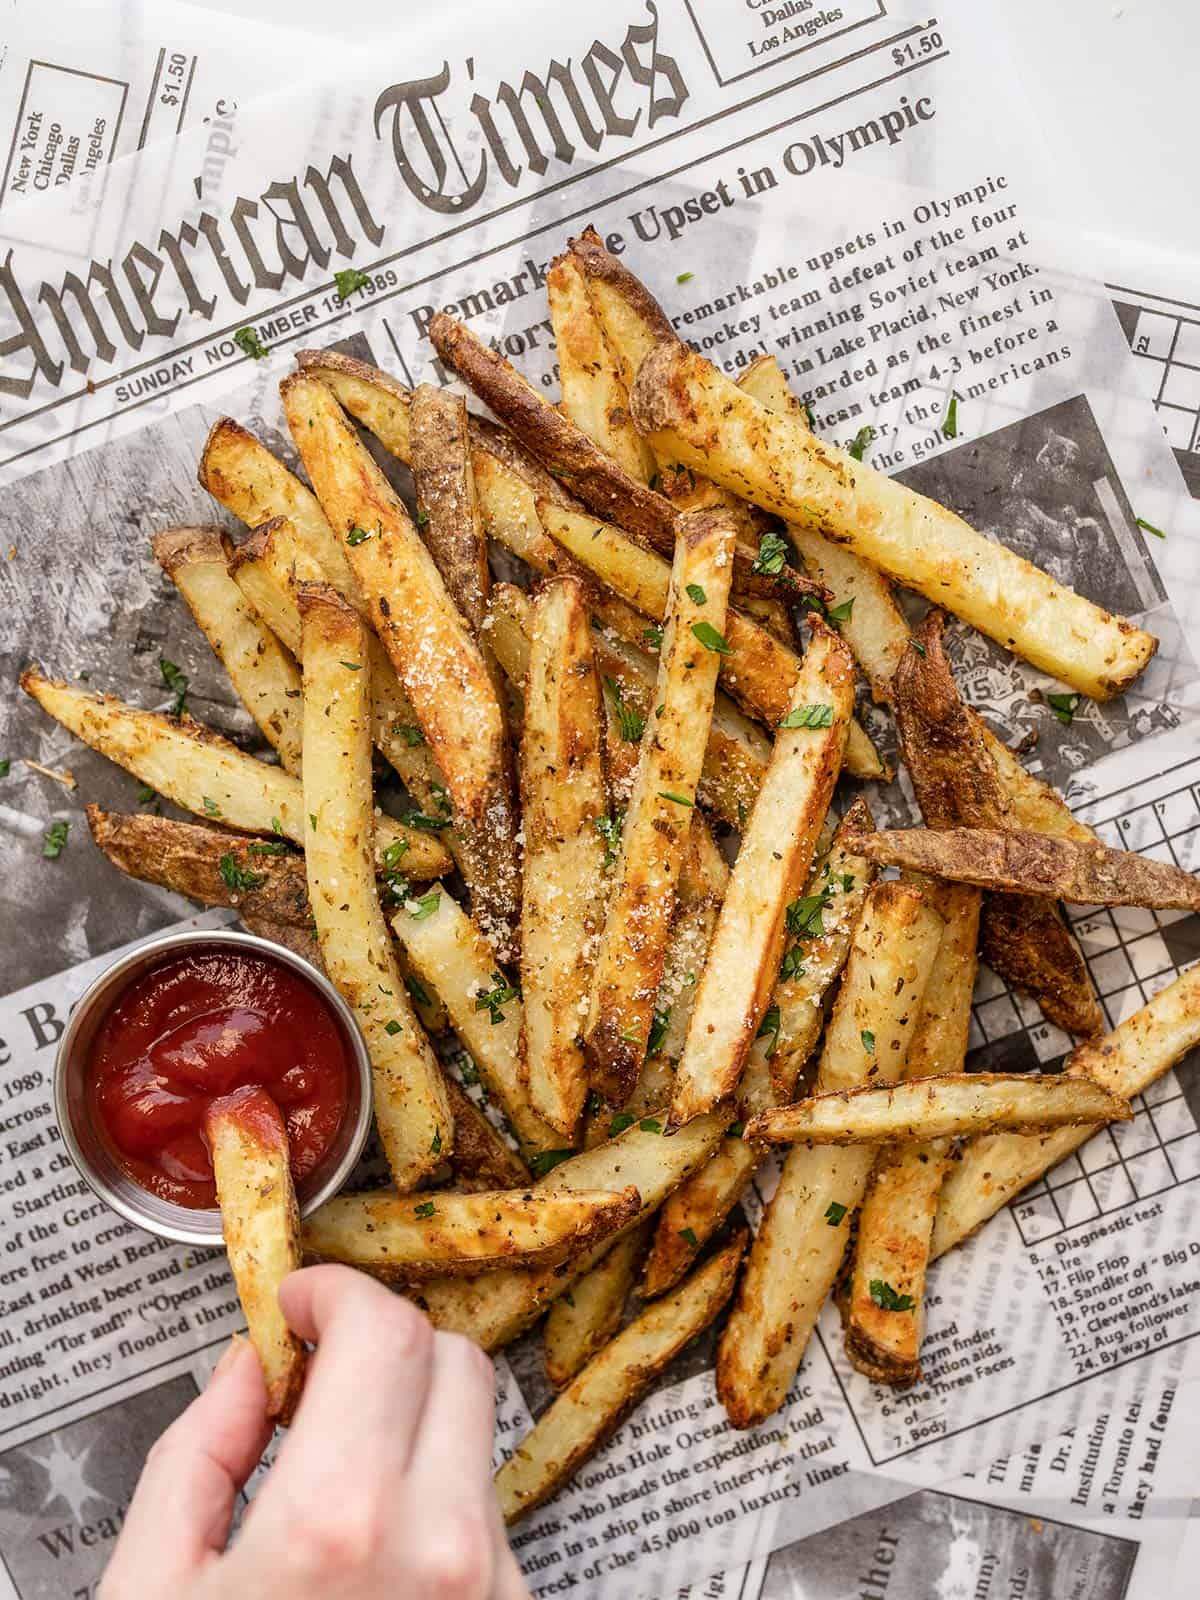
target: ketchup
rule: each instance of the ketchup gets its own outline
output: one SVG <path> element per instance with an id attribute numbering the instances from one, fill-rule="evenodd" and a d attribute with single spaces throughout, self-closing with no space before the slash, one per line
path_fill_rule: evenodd
<path id="1" fill-rule="evenodd" d="M 203 1131 L 206 1108 L 214 1100 L 246 1086 L 262 1088 L 279 1109 L 286 1125 L 294 1181 L 299 1185 L 319 1165 L 335 1139 L 347 1109 L 351 1067 L 350 1049 L 341 1022 L 322 995 L 294 969 L 258 953 L 214 947 L 166 957 L 131 984 L 99 1027 L 91 1047 L 87 1075 L 89 1107 L 117 1164 L 131 1179 L 162 1198 L 195 1209 L 217 1206 L 211 1158 Z"/>

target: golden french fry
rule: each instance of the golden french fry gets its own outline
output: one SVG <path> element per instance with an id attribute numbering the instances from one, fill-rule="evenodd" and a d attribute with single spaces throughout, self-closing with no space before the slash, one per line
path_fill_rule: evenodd
<path id="1" fill-rule="evenodd" d="M 640 1198 L 634 1187 L 615 1192 L 596 1190 L 562 1193 L 529 1190 L 462 1194 L 437 1190 L 405 1195 L 378 1193 L 336 1196 L 321 1207 L 304 1224 L 301 1237 L 306 1256 L 346 1263 L 393 1282 L 413 1283 L 440 1276 L 477 1274 L 501 1268 L 557 1266 L 577 1252 L 585 1251 L 626 1225 L 640 1208 Z"/>
<path id="2" fill-rule="evenodd" d="M 1081 692 L 1103 701 L 1125 691 L 1144 669 L 1158 643 L 1150 634 L 1068 589 L 1002 545 L 979 535 L 952 512 L 813 436 L 803 424 L 768 411 L 701 356 L 679 343 L 659 345 L 643 362 L 630 395 L 635 421 L 655 449 L 664 448 L 736 493 L 789 520 L 805 520 L 901 582 L 954 612 L 1028 661 Z"/>
<path id="3" fill-rule="evenodd" d="M 1132 1100 L 1200 1043 L 1200 966 L 1191 967 L 1103 1038 L 1078 1046 L 1068 1058 L 1065 1071 L 1092 1081 L 1122 1100 Z M 971 1234 L 1012 1198 L 1090 1138 L 1093 1129 L 1063 1129 L 1042 1137 L 1000 1134 L 973 1140 L 950 1167 L 941 1192 L 933 1236 L 932 1257 L 936 1258 Z"/>
<path id="4" fill-rule="evenodd" d="M 587 1097 L 588 1079 L 578 1034 L 589 996 L 592 960 L 604 915 L 606 846 L 597 825 L 609 816 L 602 762 L 600 686 L 593 655 L 589 623 L 579 582 L 567 576 L 545 584 L 534 600 L 520 765 L 524 853 L 521 969 L 524 1023 L 524 1064 L 533 1108 L 571 1142 Z"/>
<path id="5" fill-rule="evenodd" d="M 329 585 L 310 585 L 300 590 L 304 684 L 304 769 L 305 855 L 310 901 L 326 971 L 355 1014 L 371 1059 L 376 1123 L 394 1183 L 401 1192 L 412 1188 L 450 1154 L 454 1124 L 439 1067 L 411 1007 L 383 919 L 371 860 L 373 805 L 369 721 L 370 691 L 366 625 Z"/>
<path id="6" fill-rule="evenodd" d="M 471 889 L 474 911 L 502 955 L 512 955 L 520 900 L 520 877 L 511 757 L 503 711 L 485 661 L 405 509 L 325 384 L 298 372 L 281 384 L 285 413 L 304 464 L 367 599 L 372 622 L 394 666 L 449 790 L 460 844 L 460 862 Z"/>
<path id="7" fill-rule="evenodd" d="M 853 667 L 848 650 L 833 631 L 818 625 L 793 687 L 789 710 L 781 720 L 771 760 L 745 834 L 723 904 L 677 1075 L 671 1115 L 677 1125 L 708 1109 L 734 1090 L 767 1006 L 782 952 L 786 909 L 810 868 L 818 836 L 841 768 L 847 728 L 853 708 Z"/>
<path id="8" fill-rule="evenodd" d="M 410 411 L 410 446 L 421 533 L 449 593 L 477 638 L 485 616 L 491 586 L 486 544 L 480 521 L 474 484 L 466 405 L 459 395 L 424 384 L 414 389 Z"/>
<path id="9" fill-rule="evenodd" d="M 842 1260 L 850 1219 L 861 1198 L 876 1155 L 874 1148 L 797 1147 L 790 1152 L 750 1253 L 738 1296 L 718 1349 L 717 1389 L 733 1424 L 752 1427 L 781 1406 Z M 941 920 L 913 887 L 890 882 L 873 885 L 867 897 L 826 1035 L 818 1073 L 819 1088 L 840 1089 L 865 1080 L 894 1081 L 902 1071 L 941 932 Z"/>
<path id="10" fill-rule="evenodd" d="M 669 1362 L 718 1315 L 732 1292 L 746 1237 L 741 1233 L 668 1298 L 655 1303 L 600 1352 L 569 1384 L 496 1474 L 496 1491 L 505 1521 L 511 1523 L 550 1497 L 623 1419 Z"/>
<path id="11" fill-rule="evenodd" d="M 78 690 L 29 668 L 21 676 L 21 685 L 44 710 L 88 745 L 126 769 L 155 792 L 199 816 L 246 832 L 285 838 L 302 845 L 305 838 L 303 793 L 300 780 L 243 752 L 220 735 L 189 717 L 176 718 L 130 706 L 115 698 Z M 381 816 L 375 818 L 374 841 L 377 857 L 404 855 L 405 870 L 417 879 L 437 877 L 451 870 L 451 859 L 435 837 Z"/>
<path id="12" fill-rule="evenodd" d="M 287 1135 L 279 1110 L 262 1089 L 245 1088 L 211 1102 L 205 1116 L 205 1133 L 211 1153 L 227 1254 L 251 1338 L 262 1367 L 267 1394 L 267 1415 L 284 1426 L 290 1421 L 302 1389 L 306 1363 L 304 1344 L 289 1329 L 278 1303 L 278 1291 L 285 1277 L 300 1266 L 299 1217 L 290 1171 Z"/>
<path id="13" fill-rule="evenodd" d="M 583 1039 L 593 1085 L 617 1104 L 628 1098 L 648 1048 L 656 994 L 662 973 L 677 882 L 707 741 L 719 662 L 726 646 L 723 633 L 731 572 L 733 529 L 720 513 L 700 512 L 683 520 L 676 552 L 654 710 L 642 736 L 638 769 L 622 832 L 608 912 L 595 963 L 591 1007 Z"/>
<path id="14" fill-rule="evenodd" d="M 651 1225 L 649 1218 L 616 1242 L 590 1271 L 580 1276 L 551 1306 L 547 1315 L 543 1337 L 547 1377 L 555 1388 L 563 1388 L 618 1331 L 626 1302 L 648 1242 Z"/>
<path id="15" fill-rule="evenodd" d="M 288 772 L 299 774 L 302 728 L 300 675 L 292 659 L 243 598 L 227 569 L 230 547 L 221 529 L 213 527 L 178 527 L 158 533 L 151 540 L 156 560 L 181 593 L 196 621 L 228 673 L 236 693 Z"/>

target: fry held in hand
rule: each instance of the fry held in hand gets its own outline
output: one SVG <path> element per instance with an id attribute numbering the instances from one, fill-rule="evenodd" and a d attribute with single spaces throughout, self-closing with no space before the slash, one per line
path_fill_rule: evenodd
<path id="1" fill-rule="evenodd" d="M 252 1341 L 261 1363 L 267 1394 L 267 1415 L 284 1426 L 290 1421 L 303 1386 L 306 1358 L 303 1344 L 288 1327 L 278 1303 L 278 1290 L 285 1277 L 301 1265 L 298 1210 L 290 1172 L 287 1135 L 279 1110 L 262 1089 L 245 1088 L 213 1101 L 206 1112 L 204 1132 L 210 1149 L 228 1259 Z"/>
<path id="2" fill-rule="evenodd" d="M 1122 693 L 1137 679 L 1158 646 L 1155 637 L 1066 588 L 1004 546 L 977 533 L 952 512 L 828 444 L 816 440 L 802 423 L 770 412 L 698 354 L 676 343 L 659 345 L 642 364 L 630 396 L 635 421 L 654 449 L 664 448 L 741 496 L 791 522 L 805 522 L 939 605 L 943 605 L 1043 671 L 1100 701 Z"/>
<path id="3" fill-rule="evenodd" d="M 412 1010 L 383 917 L 371 862 L 370 843 L 374 809 L 369 724 L 370 698 L 366 628 L 361 618 L 328 586 L 310 586 L 300 592 L 304 686 L 304 762 L 305 856 L 311 907 L 327 974 L 354 1012 L 371 1059 L 376 1124 L 395 1186 L 403 1193 L 435 1170 L 453 1148 L 453 1122 L 439 1066 Z"/>
<path id="4" fill-rule="evenodd" d="M 786 1159 L 777 1189 L 765 1213 L 718 1349 L 717 1390 L 735 1427 L 751 1427 L 782 1405 L 844 1256 L 848 1224 L 862 1196 L 876 1155 L 874 1148 L 795 1147 Z M 817 1082 L 822 1090 L 846 1088 L 863 1081 L 892 1082 L 902 1072 L 941 932 L 941 920 L 913 887 L 888 882 L 874 885 L 867 898 L 825 1038 Z"/>
<path id="5" fill-rule="evenodd" d="M 597 1190 L 562 1193 L 540 1191 L 458 1194 L 438 1190 L 406 1195 L 380 1194 L 342 1195 L 328 1201 L 303 1224 L 302 1241 L 306 1255 L 348 1264 L 397 1283 L 411 1283 L 450 1274 L 476 1274 L 504 1267 L 552 1267 L 589 1248 L 627 1224 L 641 1206 L 636 1188 L 615 1192 Z"/>

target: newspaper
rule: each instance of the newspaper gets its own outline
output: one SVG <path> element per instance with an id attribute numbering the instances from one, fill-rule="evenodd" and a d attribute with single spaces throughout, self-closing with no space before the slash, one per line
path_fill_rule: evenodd
<path id="1" fill-rule="evenodd" d="M 1200 867 L 1196 512 L 1134 367 L 1125 312 L 1041 240 L 1049 233 L 1037 125 L 989 23 L 966 9 L 935 21 L 887 1 L 733 9 L 709 0 L 631 0 L 591 18 L 531 2 L 519 30 L 448 11 L 364 59 L 347 50 L 323 82 L 241 104 L 218 151 L 210 122 L 109 161 L 103 193 L 70 177 L 57 198 L 3 197 L 0 270 L 0 500 L 12 548 L 0 571 L 4 681 L 27 659 L 146 704 L 165 704 L 160 655 L 188 673 L 194 712 L 251 749 L 255 732 L 145 549 L 155 527 L 215 517 L 193 474 L 208 425 L 227 409 L 292 458 L 273 388 L 298 345 L 334 341 L 411 379 L 440 373 L 423 334 L 434 309 L 449 305 L 554 394 L 543 276 L 566 235 L 591 220 L 676 314 L 682 334 L 729 370 L 774 349 L 826 435 L 845 443 L 869 424 L 868 460 L 942 500 L 1093 598 L 1145 622 L 1163 643 L 1132 694 L 1059 723 L 1043 700 L 1052 683 L 963 628 L 949 642 L 965 694 L 1008 739 L 1038 736 L 1029 758 L 1111 842 Z M 851 1372 L 827 1311 L 783 1411 L 749 1434 L 732 1431 L 713 1393 L 711 1335 L 690 1349 L 565 1493 L 516 1531 L 517 1550 L 535 1594 L 884 1595 L 1161 1596 L 1186 1534 L 1186 1441 L 1194 1434 L 1200 1238 L 1188 1215 L 1200 1154 L 1200 1067 L 1191 1062 L 1143 1096 L 1132 1124 L 1100 1135 L 931 1273 L 925 1379 L 899 1398 Z M 87 1594 L 103 1566 L 147 1443 L 191 1396 L 241 1315 L 221 1258 L 148 1239 L 93 1200 L 58 1147 L 47 1095 L 52 1050 L 72 1000 L 123 944 L 192 916 L 183 901 L 116 876 L 83 839 L 82 800 L 136 810 L 139 785 L 74 742 L 13 693 L 1 703 L 0 894 L 6 938 L 0 1060 L 4 1064 L 0 1369 L 0 1595 Z M 1080 908 L 1072 918 L 1114 1024 L 1200 955 L 1194 916 Z M 971 1066 L 1053 1067 L 1070 1042 L 987 973 L 974 1001 Z M 536 1335 L 501 1357 L 497 1460 L 549 1401 Z M 886 823 L 912 815 L 904 779 L 871 798 Z M 62 859 L 43 862 L 39 842 L 55 818 L 73 825 Z M 368 286 L 344 303 L 331 275 L 348 264 L 368 272 Z M 251 326 L 269 353 L 253 363 L 234 340 Z M 22 756 L 78 779 L 73 791 L 20 764 Z M 753 1224 L 771 1185 L 767 1170 L 744 1205 Z"/>

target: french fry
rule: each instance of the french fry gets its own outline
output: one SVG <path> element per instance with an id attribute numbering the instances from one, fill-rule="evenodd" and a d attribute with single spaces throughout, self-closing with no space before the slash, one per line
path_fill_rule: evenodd
<path id="1" fill-rule="evenodd" d="M 240 919 L 247 932 L 276 944 L 307 961 L 321 973 L 324 969 L 318 942 L 314 934 L 306 928 L 300 928 L 292 924 L 278 922 L 243 912 Z"/>
<path id="2" fill-rule="evenodd" d="M 966 713 L 941 643 L 945 614 L 932 609 L 917 631 L 894 679 L 894 710 L 904 758 L 926 825 L 931 828 L 967 827 L 1010 828 L 1010 804 L 980 722 Z M 1070 1032 L 1092 1037 L 1103 1028 L 1103 1019 L 1082 953 L 1055 904 L 1043 897 L 991 895 L 985 904 L 982 921 L 982 956 L 1003 978 L 1033 995 L 1048 1019 Z"/>
<path id="3" fill-rule="evenodd" d="M 447 589 L 477 639 L 484 619 L 490 590 L 490 571 L 475 493 L 466 405 L 460 396 L 423 384 L 414 389 L 410 411 L 410 444 L 420 530 Z"/>
<path id="4" fill-rule="evenodd" d="M 706 746 L 721 652 L 731 571 L 733 529 L 720 513 L 702 512 L 681 523 L 652 719 L 645 724 L 636 779 L 624 823 L 605 925 L 597 954 L 584 1046 L 593 1085 L 618 1105 L 629 1096 L 648 1047 L 656 993 L 661 979 L 676 886 Z"/>
<path id="5" fill-rule="evenodd" d="M 853 665 L 847 648 L 832 630 L 818 626 L 794 684 L 789 710 L 781 720 L 771 761 L 741 845 L 700 986 L 672 1102 L 671 1117 L 676 1126 L 709 1109 L 735 1089 L 768 1003 L 782 953 L 786 909 L 811 866 L 819 831 L 841 768 L 847 728 L 853 709 Z"/>
<path id="6" fill-rule="evenodd" d="M 490 1095 L 500 1103 L 525 1154 L 532 1156 L 562 1148 L 570 1142 L 533 1110 L 522 1070 L 521 1038 L 523 1025 L 523 1002 L 501 969 L 494 947 L 448 892 L 441 890 L 404 902 L 392 916 L 392 929 L 418 977 L 435 990 L 446 1006 L 452 1028 L 471 1056 Z"/>
<path id="7" fill-rule="evenodd" d="M 432 1172 L 453 1148 L 453 1122 L 440 1069 L 410 1005 L 383 918 L 372 868 L 370 843 L 373 814 L 369 720 L 370 693 L 366 627 L 359 615 L 328 585 L 310 585 L 300 589 L 304 686 L 304 773 L 305 853 L 310 902 L 327 974 L 354 1012 L 371 1058 L 375 1120 L 393 1180 L 401 1194 Z"/>
<path id="8" fill-rule="evenodd" d="M 509 1146 L 454 1078 L 447 1075 L 445 1081 L 455 1128 L 455 1137 L 451 1160 L 456 1186 L 469 1191 L 527 1188 L 532 1180 L 522 1159 Z"/>
<path id="9" fill-rule="evenodd" d="M 741 1233 L 673 1294 L 644 1312 L 594 1358 L 553 1403 L 496 1474 L 496 1490 L 505 1523 L 512 1523 L 555 1493 L 623 1419 L 674 1357 L 715 1319 L 732 1293 L 746 1237 Z"/>
<path id="10" fill-rule="evenodd" d="M 1200 879 L 1171 864 L 1092 842 L 1084 843 L 1029 831 L 954 827 L 943 829 L 900 829 L 877 833 L 858 842 L 859 851 L 880 864 L 901 867 L 993 891 L 1048 897 L 1089 905 L 1132 905 L 1165 909 L 1200 910 Z"/>
<path id="11" fill-rule="evenodd" d="M 77 690 L 30 667 L 21 676 L 21 685 L 47 713 L 91 747 L 129 771 L 149 788 L 194 814 L 248 832 L 305 843 L 304 804 L 300 780 L 245 753 L 218 734 L 188 716 L 176 718 L 127 705 L 116 698 Z M 440 876 L 451 869 L 451 860 L 435 837 L 381 816 L 375 819 L 375 852 L 381 861 L 387 852 L 404 856 L 405 870 L 418 880 Z"/>
<path id="12" fill-rule="evenodd" d="M 330 583 L 361 612 L 366 613 L 365 597 L 318 501 L 311 490 L 242 425 L 227 417 L 220 419 L 209 432 L 198 471 L 198 481 L 214 498 L 250 529 L 276 518 L 287 517 L 301 547 Z"/>
<path id="13" fill-rule="evenodd" d="M 747 1126 L 746 1137 L 771 1143 L 854 1144 L 913 1143 L 999 1131 L 1026 1133 L 1130 1118 L 1128 1104 L 1096 1084 L 1062 1075 L 971 1073 L 910 1079 L 893 1086 L 859 1085 L 850 1089 L 821 1094 L 759 1114 Z"/>
<path id="14" fill-rule="evenodd" d="M 575 258 L 568 252 L 554 259 L 547 276 L 547 294 L 558 359 L 563 412 L 632 478 L 646 484 L 654 471 L 654 458 L 637 433 L 628 412 L 628 398 L 616 361 L 589 299 L 586 283 Z"/>
<path id="15" fill-rule="evenodd" d="M 1066 588 L 1004 546 L 978 534 L 952 512 L 813 436 L 803 424 L 768 411 L 698 354 L 677 343 L 659 345 L 643 362 L 630 395 L 635 422 L 655 450 L 663 447 L 741 496 L 791 521 L 804 520 L 897 580 L 943 605 L 1042 670 L 1100 701 L 1124 692 L 1144 669 L 1158 643 L 1150 634 Z"/>
<path id="16" fill-rule="evenodd" d="M 854 801 L 838 828 L 831 846 L 811 872 L 802 896 L 789 907 L 796 929 L 790 939 L 765 1018 L 753 1043 L 739 1090 L 740 1111 L 747 1116 L 792 1097 L 798 1076 L 816 1044 L 824 1019 L 821 1001 L 841 973 L 875 868 L 845 848 L 845 835 L 872 822 L 864 799 Z M 740 1134 L 728 1136 L 711 1161 L 671 1195 L 662 1208 L 642 1284 L 642 1294 L 650 1299 L 678 1283 L 740 1199 L 761 1160 L 761 1151 Z"/>
<path id="17" fill-rule="evenodd" d="M 620 525 L 670 560 L 675 544 L 677 511 L 670 500 L 629 475 L 579 427 L 540 396 L 503 357 L 482 343 L 464 324 L 445 313 L 437 313 L 428 327 L 429 338 L 444 361 L 448 362 L 548 471 L 565 482 L 593 513 Z M 811 581 L 790 571 L 767 577 L 754 571 L 754 556 L 741 549 L 733 555 L 735 590 L 749 594 L 798 596 L 816 591 Z M 736 530 L 744 520 L 743 509 L 723 499 L 716 505 L 711 497 L 699 496 L 695 503 L 678 508 L 682 510 L 720 509 Z"/>
<path id="18" fill-rule="evenodd" d="M 834 542 L 806 522 L 791 521 L 787 533 L 811 577 L 831 593 L 831 606 L 838 610 L 840 631 L 866 675 L 875 701 L 885 704 L 891 699 L 891 680 L 909 639 L 909 627 L 894 597 L 890 580 L 848 546 Z M 796 427 L 810 430 L 804 406 L 791 392 L 776 357 L 767 354 L 754 363 L 738 380 L 738 386 L 772 413 L 790 418 Z"/>
<path id="19" fill-rule="evenodd" d="M 875 1156 L 874 1148 L 796 1147 L 790 1152 L 750 1253 L 737 1300 L 718 1347 L 717 1390 L 735 1427 L 752 1427 L 781 1406 L 842 1260 L 847 1236 L 846 1222 L 860 1202 Z M 913 887 L 889 882 L 874 885 L 868 894 L 826 1035 L 818 1073 L 819 1088 L 838 1089 L 866 1080 L 893 1082 L 901 1073 L 940 936 L 941 920 Z"/>
<path id="20" fill-rule="evenodd" d="M 609 814 L 601 747 L 602 712 L 588 619 L 579 582 L 566 576 L 545 585 L 534 600 L 520 773 L 525 848 L 521 962 L 524 1066 L 532 1107 L 571 1143 L 583 1109 L 589 1085 L 579 1035 L 590 989 L 591 965 L 603 918 L 607 886 L 604 881 L 605 843 L 596 825 Z"/>
<path id="21" fill-rule="evenodd" d="M 299 372 L 281 384 L 285 412 L 298 449 L 324 509 L 343 544 L 368 603 L 373 625 L 390 657 L 447 786 L 460 839 L 460 863 L 471 890 L 473 910 L 503 956 L 512 955 L 520 899 L 520 879 L 512 765 L 504 716 L 491 676 L 476 643 L 403 506 L 324 383 Z"/>
<path id="22" fill-rule="evenodd" d="M 1001 784 L 1007 796 L 1011 818 L 1015 826 L 1047 835 L 1066 838 L 1085 844 L 1098 838 L 1094 830 L 1074 817 L 1062 796 L 1051 786 L 1028 771 L 1013 752 L 968 707 L 968 713 L 981 730 Z"/>
<path id="23" fill-rule="evenodd" d="M 729 1123 L 729 1114 L 723 1111 L 696 1120 L 670 1138 L 663 1137 L 663 1114 L 639 1119 L 617 1136 L 558 1164 L 534 1188 L 558 1191 L 636 1188 L 642 1199 L 637 1222 L 650 1215 L 670 1192 L 709 1157 Z M 607 1242 L 577 1258 L 568 1270 L 504 1270 L 472 1278 L 448 1278 L 424 1284 L 413 1295 L 438 1328 L 463 1334 L 490 1352 L 499 1349 L 521 1334 L 552 1302 L 569 1289 L 573 1279 L 595 1265 Z"/>
<path id="24" fill-rule="evenodd" d="M 301 1265 L 298 1210 L 291 1177 L 287 1136 L 280 1112 L 262 1089 L 244 1088 L 212 1101 L 205 1114 L 205 1133 L 211 1153 L 228 1259 L 250 1334 L 262 1368 L 267 1394 L 267 1416 L 285 1426 L 290 1421 L 303 1385 L 306 1362 L 304 1344 L 290 1331 L 278 1303 L 278 1291 L 285 1277 Z"/>
<path id="25" fill-rule="evenodd" d="M 626 537 L 620 529 L 548 502 L 538 501 L 537 512 L 548 534 L 578 563 L 604 581 L 625 601 L 656 623 L 665 618 L 670 569 L 660 556 Z M 732 696 L 751 714 L 774 727 L 786 713 L 801 661 L 795 651 L 736 609 L 729 609 L 725 628 L 728 650 L 721 659 L 721 681 Z M 888 774 L 861 725 L 853 724 L 859 730 L 852 746 L 847 740 L 847 770 L 856 777 L 886 780 Z"/>
<path id="26" fill-rule="evenodd" d="M 462 1194 L 440 1191 L 403 1195 L 369 1193 L 334 1197 L 305 1222 L 301 1236 L 306 1256 L 349 1264 L 392 1282 L 414 1283 L 445 1275 L 476 1274 L 501 1268 L 557 1266 L 574 1253 L 586 1250 L 627 1224 L 641 1206 L 636 1188 L 611 1193 L 599 1190 L 559 1193 L 535 1190 Z"/>
<path id="27" fill-rule="evenodd" d="M 1104 1037 L 1077 1047 L 1067 1059 L 1065 1071 L 1100 1084 L 1102 1088 L 1126 1101 L 1143 1092 L 1200 1043 L 1200 966 L 1192 966 Z M 935 1259 L 973 1233 L 1009 1201 L 1089 1139 L 1094 1129 L 1063 1129 L 1042 1137 L 1000 1134 L 973 1140 L 950 1168 L 942 1188 L 933 1232 L 932 1255 Z"/>
<path id="28" fill-rule="evenodd" d="M 981 906 L 981 892 L 970 886 L 950 883 L 914 873 L 904 873 L 901 881 L 915 885 L 942 919 L 944 925 L 918 1023 L 906 1057 L 905 1078 L 921 1078 L 962 1072 L 969 1041 L 972 1002 L 978 971 L 978 934 Z"/>
<path id="29" fill-rule="evenodd" d="M 648 1219 L 617 1241 L 591 1270 L 577 1279 L 568 1291 L 554 1301 L 547 1314 L 543 1338 L 546 1373 L 554 1388 L 563 1388 L 618 1331 L 630 1289 L 648 1245 L 652 1222 Z"/>
<path id="30" fill-rule="evenodd" d="M 279 517 L 258 526 L 230 558 L 229 573 L 246 599 L 295 658 L 299 659 L 301 626 L 297 596 L 300 583 L 321 581 L 321 569 L 307 554 L 288 518 Z M 414 713 L 403 691 L 390 660 L 375 634 L 367 638 L 371 680 L 372 737 L 376 747 L 402 779 L 426 815 L 434 816 L 444 809 L 445 790 Z M 441 840 L 448 848 L 453 841 L 448 828 Z"/>
<path id="31" fill-rule="evenodd" d="M 227 571 L 229 544 L 219 527 L 180 527 L 154 534 L 151 541 L 156 560 L 181 593 L 193 616 L 226 669 L 235 691 L 287 771 L 298 776 L 302 735 L 300 676 L 294 662 L 249 606 Z"/>
<path id="32" fill-rule="evenodd" d="M 770 744 L 759 727 L 748 719 L 718 690 L 696 798 L 732 827 L 744 828 L 770 755 Z M 486 634 L 506 675 L 516 684 L 523 685 L 528 664 L 528 640 L 533 606 L 527 595 L 515 586 L 501 583 L 493 587 Z M 592 641 L 597 664 L 603 679 L 611 679 L 626 708 L 643 720 L 652 712 L 656 662 L 642 651 L 596 628 Z M 636 768 L 637 743 L 623 738 L 619 718 L 606 719 L 606 747 L 609 780 L 616 794 L 627 800 Z"/>

